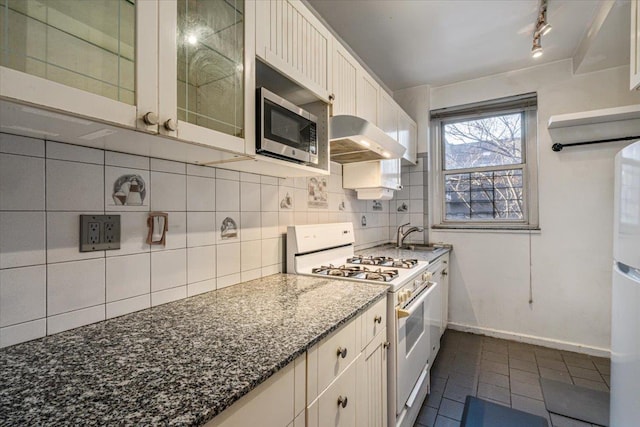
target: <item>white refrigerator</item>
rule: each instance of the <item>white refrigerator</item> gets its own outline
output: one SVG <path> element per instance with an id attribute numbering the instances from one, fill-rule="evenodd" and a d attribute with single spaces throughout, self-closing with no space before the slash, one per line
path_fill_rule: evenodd
<path id="1" fill-rule="evenodd" d="M 616 155 L 615 164 L 614 241 L 614 259 L 612 289 L 611 377 L 610 427 L 631 427 L 640 425 L 640 141 L 626 147 Z"/>

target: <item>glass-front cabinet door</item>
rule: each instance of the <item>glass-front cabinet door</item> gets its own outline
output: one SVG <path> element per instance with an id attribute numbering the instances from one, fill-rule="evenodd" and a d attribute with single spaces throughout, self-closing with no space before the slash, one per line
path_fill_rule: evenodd
<path id="1" fill-rule="evenodd" d="M 0 96 L 6 99 L 14 99 L 130 127 L 147 127 L 141 117 L 151 111 L 150 119 L 157 114 L 157 21 L 157 2 L 144 0 L 0 0 Z"/>
<path id="2" fill-rule="evenodd" d="M 247 124 L 251 126 L 253 121 L 244 119 L 250 108 L 246 102 L 248 91 L 253 91 L 253 83 L 247 84 L 245 61 L 245 30 L 246 24 L 245 0 L 178 0 L 174 2 L 160 2 L 160 13 L 161 31 L 166 23 L 172 22 L 173 27 L 160 34 L 160 90 L 161 132 L 185 140 L 237 152 L 244 153 L 244 139 L 247 132 Z M 176 48 L 164 49 L 168 45 Z"/>

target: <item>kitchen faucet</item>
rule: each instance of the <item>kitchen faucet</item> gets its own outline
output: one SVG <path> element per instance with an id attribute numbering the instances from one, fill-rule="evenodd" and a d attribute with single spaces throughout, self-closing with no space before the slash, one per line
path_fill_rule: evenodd
<path id="1" fill-rule="evenodd" d="M 421 227 L 413 226 L 405 231 L 402 229 L 406 226 L 410 225 L 410 223 L 405 223 L 407 224 L 400 225 L 397 230 L 397 239 L 396 244 L 397 248 L 401 248 L 403 244 L 404 239 L 410 234 L 413 232 L 423 232 L 425 228 Z"/>

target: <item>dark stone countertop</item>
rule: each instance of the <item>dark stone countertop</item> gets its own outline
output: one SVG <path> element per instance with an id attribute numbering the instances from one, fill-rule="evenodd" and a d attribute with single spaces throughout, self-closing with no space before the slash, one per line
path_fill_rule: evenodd
<path id="1" fill-rule="evenodd" d="M 211 419 L 338 327 L 354 317 L 387 293 L 387 286 L 283 274 L 277 274 L 39 339 L 0 350 L 0 425 L 200 425 Z"/>

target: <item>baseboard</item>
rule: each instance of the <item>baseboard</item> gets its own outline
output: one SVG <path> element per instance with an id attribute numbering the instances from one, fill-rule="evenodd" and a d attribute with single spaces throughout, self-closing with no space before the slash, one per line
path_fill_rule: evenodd
<path id="1" fill-rule="evenodd" d="M 459 331 L 494 337 L 504 339 L 536 345 L 554 349 L 562 350 L 586 354 L 593 356 L 611 358 L 610 349 L 587 346 L 581 344 L 565 341 L 557 340 L 529 335 L 475 326 L 449 322 L 447 328 Z"/>

